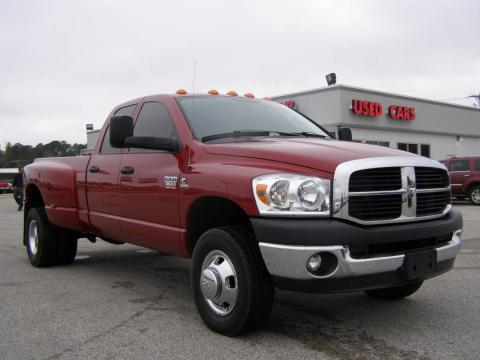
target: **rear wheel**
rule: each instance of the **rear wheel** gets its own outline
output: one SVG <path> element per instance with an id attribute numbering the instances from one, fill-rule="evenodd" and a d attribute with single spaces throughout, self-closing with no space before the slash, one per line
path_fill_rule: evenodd
<path id="1" fill-rule="evenodd" d="M 59 240 L 58 233 L 49 222 L 44 209 L 42 208 L 32 208 L 28 213 L 25 221 L 25 232 L 27 252 L 31 264 L 36 267 L 44 267 L 53 265 L 56 263 L 59 244 Z"/>
<path id="2" fill-rule="evenodd" d="M 472 187 L 469 194 L 469 198 L 472 204 L 478 206 L 480 205 L 480 186 L 477 185 Z"/>
<path id="3" fill-rule="evenodd" d="M 75 258 L 77 250 L 77 239 L 74 234 L 70 233 L 69 231 L 56 229 L 49 221 L 44 208 L 31 208 L 27 214 L 25 222 L 25 242 L 29 259 L 32 265 L 36 267 L 45 267 L 55 265 L 64 265 L 72 263 Z"/>
<path id="4" fill-rule="evenodd" d="M 272 307 L 274 292 L 272 282 L 263 262 L 258 246 L 248 231 L 239 227 L 223 227 L 209 230 L 202 235 L 196 244 L 193 254 L 191 272 L 191 283 L 196 306 L 205 324 L 212 330 L 227 336 L 236 336 L 253 330 L 261 326 L 269 316 Z"/>
<path id="5" fill-rule="evenodd" d="M 385 300 L 392 300 L 401 299 L 409 296 L 416 292 L 420 288 L 424 281 L 420 281 L 418 282 L 401 286 L 389 288 L 370 290 L 364 292 L 369 296 Z"/>
<path id="6" fill-rule="evenodd" d="M 56 263 L 58 265 L 67 265 L 72 263 L 76 257 L 78 241 L 74 234 L 66 230 L 59 230 L 60 236 L 60 240 L 58 246 L 58 251 Z"/>

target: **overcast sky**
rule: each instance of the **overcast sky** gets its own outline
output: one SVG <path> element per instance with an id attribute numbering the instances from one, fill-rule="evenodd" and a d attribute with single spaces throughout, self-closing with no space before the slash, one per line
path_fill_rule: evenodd
<path id="1" fill-rule="evenodd" d="M 325 74 L 336 71 L 338 83 L 471 105 L 474 101 L 460 98 L 480 92 L 480 3 L 476 1 L 456 0 L 446 1 L 305 1 L 183 0 L 131 1 L 84 0 L 80 1 L 17 0 L 2 2 L 0 17 L 0 142 L 2 149 L 7 141 L 31 144 L 63 139 L 72 142 L 86 142 L 85 123 L 92 123 L 99 128 L 112 108 L 121 102 L 148 94 L 173 92 L 178 88 L 192 89 L 193 63 L 197 60 L 196 90 L 201 91 L 216 88 L 222 92 L 234 89 L 241 93 L 250 91 L 259 96 L 273 95 L 325 86 Z"/>

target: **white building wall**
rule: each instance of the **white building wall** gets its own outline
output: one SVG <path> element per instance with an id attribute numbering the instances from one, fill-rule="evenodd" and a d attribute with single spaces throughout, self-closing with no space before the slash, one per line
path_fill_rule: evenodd
<path id="1" fill-rule="evenodd" d="M 430 144 L 430 155 L 432 159 L 441 160 L 453 156 L 480 155 L 480 138 L 470 137 L 463 137 L 463 141 L 457 141 L 457 136 L 418 133 L 391 131 L 378 129 L 356 128 L 352 128 L 353 140 L 380 141 L 388 141 L 391 148 L 397 148 L 397 143 L 405 143 L 426 144 Z"/>

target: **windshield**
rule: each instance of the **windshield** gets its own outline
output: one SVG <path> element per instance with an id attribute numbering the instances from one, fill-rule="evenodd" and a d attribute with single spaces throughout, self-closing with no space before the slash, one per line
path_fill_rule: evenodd
<path id="1" fill-rule="evenodd" d="M 296 134 L 300 136 L 315 135 L 323 137 L 329 136 L 311 121 L 294 111 L 281 104 L 271 101 L 238 97 L 208 96 L 197 96 L 193 97 L 176 97 L 196 138 L 201 140 L 220 134 L 240 134 L 245 131 L 252 137 L 255 131 L 259 132 L 258 136 L 268 136 L 268 131 L 278 136 L 290 134 Z M 267 133 L 262 135 L 260 132 Z"/>

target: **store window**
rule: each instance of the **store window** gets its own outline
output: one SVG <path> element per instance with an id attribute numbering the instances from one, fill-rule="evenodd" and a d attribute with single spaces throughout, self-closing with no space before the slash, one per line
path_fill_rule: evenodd
<path id="1" fill-rule="evenodd" d="M 368 140 L 352 140 L 353 142 L 364 143 L 369 144 L 382 146 L 389 147 L 390 145 L 390 143 L 386 141 L 382 141 Z"/>
<path id="2" fill-rule="evenodd" d="M 475 160 L 475 169 L 476 171 L 480 171 L 480 159 L 476 159 L 478 160 Z"/>
<path id="3" fill-rule="evenodd" d="M 430 145 L 428 144 L 421 144 L 420 151 L 421 149 L 421 151 L 420 155 L 426 157 L 430 158 Z"/>
<path id="4" fill-rule="evenodd" d="M 452 160 L 450 163 L 450 171 L 469 171 L 469 160 Z"/>
<path id="5" fill-rule="evenodd" d="M 420 150 L 420 155 L 427 157 L 430 157 L 430 145 L 428 144 L 424 144 L 404 143 L 397 143 L 397 148 L 400 150 L 407 151 L 415 154 L 419 154 L 419 148 Z"/>

